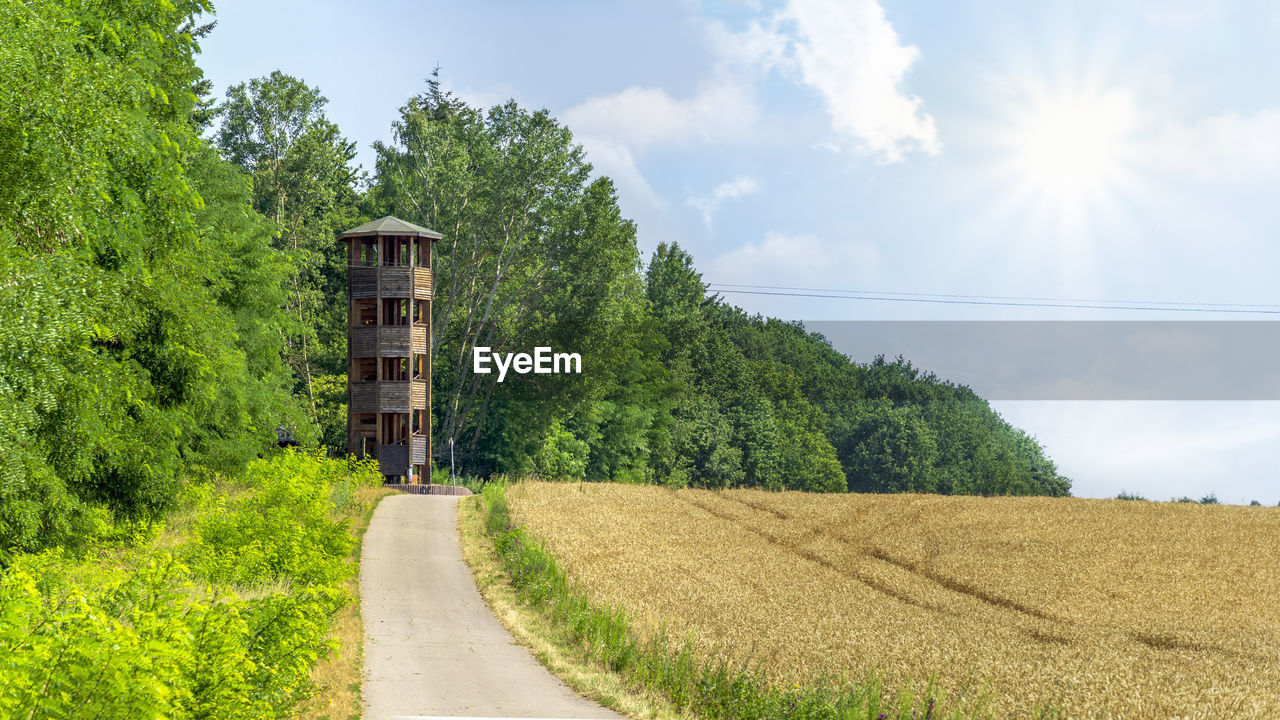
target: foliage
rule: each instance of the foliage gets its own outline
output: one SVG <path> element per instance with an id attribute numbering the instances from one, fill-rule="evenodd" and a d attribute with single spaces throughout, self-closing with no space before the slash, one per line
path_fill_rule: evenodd
<path id="1" fill-rule="evenodd" d="M 469 474 L 511 473 L 711 487 L 976 494 L 1069 494 L 1069 486 L 1034 440 L 1006 423 L 972 392 L 915 370 L 906 360 L 856 365 L 798 325 L 748 315 L 708 294 L 690 256 L 675 244 L 659 244 L 641 275 L 632 224 L 621 217 L 608 179 L 589 181 L 590 167 L 568 132 L 544 111 L 531 113 L 510 102 L 483 112 L 455 98 L 433 76 L 426 92 L 409 100 L 395 125 L 396 144 L 378 146 L 378 167 L 370 197 L 374 206 L 442 231 L 446 238 L 436 246 L 434 323 L 436 448 L 443 450 L 454 440 L 459 464 Z M 510 376 L 500 385 L 494 375 L 471 373 L 471 348 L 485 345 L 497 352 L 529 349 L 544 344 L 582 354 L 583 376 Z"/>
<path id="2" fill-rule="evenodd" d="M 510 102 L 483 113 L 455 99 L 433 76 L 426 92 L 407 101 L 394 125 L 395 145 L 378 144 L 377 177 L 371 200 L 383 211 L 428 226 L 445 234 L 434 250 L 433 334 L 436 447 L 444 450 L 452 440 L 463 464 L 476 471 L 512 470 L 526 466 L 552 436 L 551 423 L 601 398 L 614 371 L 632 359 L 634 322 L 641 321 L 634 224 L 621 216 L 611 180 L 590 178 L 591 168 L 569 130 L 544 111 L 530 112 Z M 534 375 L 510 377 L 503 383 L 470 371 L 472 347 L 487 346 L 494 352 L 530 351 L 537 345 L 566 348 L 581 355 L 584 372 L 581 376 Z"/>
<path id="3" fill-rule="evenodd" d="M 933 433 L 924 421 L 919 409 L 914 406 L 895 407 L 885 398 L 865 408 L 855 420 L 849 434 L 854 449 L 847 456 L 847 470 L 850 489 L 855 491 L 918 492 L 933 492 L 936 488 L 935 479 L 931 477 L 937 453 L 937 448 Z"/>
<path id="4" fill-rule="evenodd" d="M 261 450 L 277 425 L 297 426 L 302 419 L 287 397 L 288 371 L 278 362 L 283 313 L 275 301 L 283 274 L 244 192 L 197 135 L 201 73 L 194 63 L 195 16 L 210 9 L 204 0 L 77 0 L 0 4 L 0 237 L 0 411 L 0 552 L 82 545 L 110 530 L 111 519 L 154 519 L 174 503 L 179 467 L 234 472 Z"/>
<path id="5" fill-rule="evenodd" d="M 1117 495 L 1116 499 L 1120 500 L 1137 501 L 1145 501 L 1148 499 L 1136 493 L 1131 493 L 1123 490 Z"/>
<path id="6" fill-rule="evenodd" d="M 356 186 L 361 174 L 351 167 L 356 148 L 323 113 L 327 101 L 317 88 L 277 70 L 264 77 L 231 86 L 217 111 L 222 120 L 215 142 L 225 158 L 252 178 L 253 207 L 274 226 L 273 246 L 288 260 L 288 276 L 284 278 L 286 321 L 280 329 L 285 335 L 284 357 L 298 379 L 294 390 L 320 428 L 322 442 L 331 453 L 340 456 L 346 453 L 345 402 L 346 344 L 346 249 L 335 235 L 360 223 Z"/>
<path id="7" fill-rule="evenodd" d="M 340 585 L 349 570 L 346 561 L 352 538 L 333 516 L 345 510 L 333 501 L 350 498 L 343 485 L 379 482 L 376 473 L 363 466 L 351 474 L 343 462 L 287 452 L 275 458 L 253 462 L 231 498 L 198 491 L 196 532 L 174 549 L 146 546 L 94 562 L 75 561 L 56 551 L 20 556 L 0 579 L 0 716 L 36 718 L 95 717 L 247 718 L 287 717 L 309 691 L 310 668 L 327 652 L 329 618 L 346 601 Z M 250 560 L 235 568 L 237 556 Z"/>
<path id="8" fill-rule="evenodd" d="M 542 447 L 533 458 L 533 472 L 540 476 L 553 479 L 582 477 L 586 469 L 588 447 L 586 442 L 577 439 L 573 434 L 566 431 L 559 421 L 552 423 L 548 436 Z"/>
<path id="9" fill-rule="evenodd" d="M 247 497 L 234 503 L 234 511 L 224 513 L 214 508 L 200 523 L 186 560 L 197 573 L 212 582 L 245 586 L 277 582 L 292 576 L 303 576 L 316 583 L 331 584 L 341 578 L 330 573 L 342 570 L 331 562 L 333 557 L 344 557 L 350 552 L 352 540 L 343 523 L 330 520 L 334 505 L 332 497 L 349 497 L 355 478 L 348 473 L 345 463 L 337 461 L 324 462 L 303 453 L 287 452 L 270 463 L 252 463 L 246 471 L 243 482 L 256 490 Z"/>

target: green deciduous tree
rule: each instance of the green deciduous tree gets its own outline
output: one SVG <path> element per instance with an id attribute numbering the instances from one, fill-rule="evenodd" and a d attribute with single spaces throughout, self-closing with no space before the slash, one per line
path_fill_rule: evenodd
<path id="1" fill-rule="evenodd" d="M 346 373 L 346 250 L 335 234 L 358 224 L 357 195 L 358 170 L 352 167 L 356 149 L 323 113 L 327 101 L 317 88 L 277 70 L 269 75 L 231 86 L 218 110 L 222 120 L 216 142 L 224 157 L 244 170 L 252 180 L 254 209 L 275 223 L 274 246 L 289 259 L 286 302 L 289 322 L 281 328 L 286 343 L 285 357 L 298 379 L 297 393 L 304 398 L 330 452 L 346 453 L 345 414 L 336 412 L 345 399 L 331 390 Z"/>
<path id="2" fill-rule="evenodd" d="M 852 447 L 847 454 L 846 471 L 850 490 L 861 492 L 934 492 L 936 488 L 933 473 L 937 450 L 934 436 L 925 422 L 919 409 L 913 406 L 894 406 L 884 399 L 865 404 L 854 423 L 849 437 Z"/>
<path id="3" fill-rule="evenodd" d="M 85 542 L 106 527 L 106 508 L 118 515 L 153 517 L 173 501 L 178 470 L 185 465 L 229 470 L 241 465 L 273 438 L 273 427 L 293 422 L 291 404 L 280 393 L 279 343 L 268 331 L 282 320 L 274 303 L 281 273 L 244 192 L 196 135 L 200 73 L 194 62 L 196 15 L 210 10 L 206 2 L 86 1 L 0 4 L 0 226 L 0 381 L 0 551 Z"/>
<path id="4" fill-rule="evenodd" d="M 433 78 L 426 92 L 408 101 L 394 126 L 396 144 L 379 146 L 375 201 L 388 212 L 438 230 L 446 237 L 435 246 L 432 348 L 435 354 L 436 448 L 446 448 L 453 439 L 464 463 L 476 470 L 518 467 L 544 444 L 552 420 L 601 395 L 613 365 L 625 359 L 615 348 L 630 319 L 626 308 L 640 297 L 633 223 L 621 217 L 612 184 L 606 177 L 592 181 L 581 147 L 574 144 L 570 132 L 545 111 L 529 112 L 510 102 L 482 113 L 458 101 Z M 471 373 L 472 347 L 485 346 L 496 352 L 530 351 L 539 344 L 581 354 L 584 373 L 580 376 L 516 376 L 499 385 L 493 376 Z"/>

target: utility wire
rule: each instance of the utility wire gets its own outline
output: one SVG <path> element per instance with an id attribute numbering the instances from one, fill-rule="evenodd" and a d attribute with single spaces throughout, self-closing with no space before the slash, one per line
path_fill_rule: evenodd
<path id="1" fill-rule="evenodd" d="M 834 293 L 849 293 L 861 291 L 799 292 L 786 292 L 778 290 L 728 289 L 732 287 L 769 287 L 765 286 L 731 286 L 724 284 L 712 283 L 708 286 L 720 293 L 836 299 L 990 306 L 1081 309 L 1148 311 L 1157 312 L 1185 312 L 1280 315 L 1280 309 L 1243 309 L 1247 308 L 1276 308 L 1280 306 L 1230 306 L 1233 304 L 1206 304 L 1196 307 L 1182 307 L 1158 306 L 1154 304 L 1138 305 L 1098 304 L 1104 302 L 1122 302 L 1118 301 L 1094 301 L 1060 302 L 1040 301 L 1028 302 L 994 299 L 990 300 L 960 299 L 967 297 L 1000 297 L 996 296 L 959 296 L 907 297 L 905 293 L 883 293 L 878 295 L 864 294 L 830 294 Z M 817 289 L 796 288 L 803 290 L 813 290 Z"/>
<path id="2" fill-rule="evenodd" d="M 990 295 L 977 295 L 866 290 L 855 290 L 764 285 L 720 283 L 708 283 L 709 287 L 797 291 L 817 293 L 836 293 L 856 295 L 905 296 L 925 298 L 937 298 L 1016 301 L 1060 303 L 1141 305 L 1186 307 L 1215 307 L 1248 308 L 1280 310 L 1280 304 L 1244 303 L 1214 303 L 1185 301 L 1131 300 L 1088 299 L 1072 298 Z"/>

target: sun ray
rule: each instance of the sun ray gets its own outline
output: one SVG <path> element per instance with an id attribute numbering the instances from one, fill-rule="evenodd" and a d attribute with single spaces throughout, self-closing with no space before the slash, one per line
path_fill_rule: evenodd
<path id="1" fill-rule="evenodd" d="M 1092 292 L 1104 273 L 1100 263 L 1120 244 L 1141 237 L 1135 230 L 1154 192 L 1145 174 L 1143 134 L 1150 126 L 1131 88 L 1133 78 L 1114 76 L 1100 57 L 1090 61 L 1044 64 L 1028 61 L 1012 63 L 1020 72 L 987 76 L 985 112 L 971 117 L 964 136 L 972 152 L 965 189 L 956 196 L 973 205 L 971 233 L 978 238 L 987 238 L 989 247 L 1013 271 L 1037 274 L 1043 281 L 1078 292 Z"/>
<path id="2" fill-rule="evenodd" d="M 1109 203 L 1109 197 L 1126 179 L 1131 161 L 1131 135 L 1135 127 L 1135 109 L 1131 96 L 1119 90 L 1100 91 L 1095 89 L 1050 91 L 1039 87 L 1025 105 L 1014 112 L 1003 150 L 1006 170 L 1028 195 L 1035 197 L 1064 222 L 1075 223 L 1086 222 L 1092 207 Z"/>

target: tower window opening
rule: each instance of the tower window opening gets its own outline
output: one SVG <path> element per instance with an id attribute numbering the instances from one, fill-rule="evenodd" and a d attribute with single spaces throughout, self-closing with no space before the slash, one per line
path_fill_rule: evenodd
<path id="1" fill-rule="evenodd" d="M 410 242 L 408 237 L 400 236 L 386 236 L 382 238 L 383 242 L 382 266 L 407 266 L 411 264 Z"/>
<path id="2" fill-rule="evenodd" d="M 348 259 L 348 265 L 355 266 L 372 267 L 377 265 L 377 253 L 378 247 L 376 238 L 363 238 L 351 241 Z"/>
<path id="3" fill-rule="evenodd" d="M 373 382 L 377 382 L 377 373 L 376 358 L 357 358 L 355 361 L 355 366 L 357 381 L 361 383 Z"/>
<path id="4" fill-rule="evenodd" d="M 384 357 L 382 360 L 383 370 L 382 379 L 385 381 L 407 381 L 409 378 L 409 358 L 405 357 Z"/>
<path id="5" fill-rule="evenodd" d="M 353 316 L 352 321 L 353 325 L 360 326 L 373 326 L 377 324 L 377 309 L 376 300 L 372 299 L 360 299 L 354 301 L 352 310 Z"/>
<path id="6" fill-rule="evenodd" d="M 382 325 L 401 326 L 409 324 L 409 299 L 383 299 Z"/>
<path id="7" fill-rule="evenodd" d="M 430 267 L 430 261 L 431 245 L 429 240 L 421 238 L 417 238 L 415 242 L 416 247 L 415 260 L 416 267 Z"/>
<path id="8" fill-rule="evenodd" d="M 355 451 L 358 457 L 377 457 L 377 439 L 376 435 L 377 427 L 376 413 L 358 413 L 354 415 L 355 435 Z"/>
<path id="9" fill-rule="evenodd" d="M 382 413 L 382 439 L 384 445 L 399 445 L 404 443 L 408 435 L 409 425 L 409 413 Z"/>

